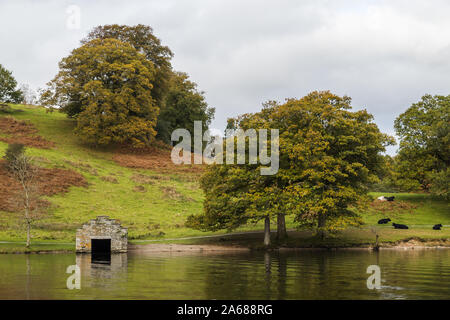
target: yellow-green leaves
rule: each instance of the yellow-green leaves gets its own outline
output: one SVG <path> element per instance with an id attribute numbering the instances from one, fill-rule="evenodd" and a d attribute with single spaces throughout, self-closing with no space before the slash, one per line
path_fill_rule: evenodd
<path id="1" fill-rule="evenodd" d="M 61 105 L 62 110 L 70 116 L 77 117 L 77 126 L 75 131 L 85 142 L 101 145 L 105 145 L 114 142 L 130 142 L 133 146 L 140 147 L 149 143 L 156 134 L 155 127 L 159 109 L 152 96 L 153 83 L 156 71 L 153 63 L 129 44 L 116 39 L 93 39 L 82 46 L 72 51 L 71 55 L 63 59 L 60 64 L 60 72 L 50 84 L 54 91 L 46 94 L 50 98 L 48 103 Z"/>
<path id="2" fill-rule="evenodd" d="M 351 112 L 350 98 L 337 96 L 327 91 L 325 92 L 314 92 L 298 100 L 290 99 L 281 105 L 274 102 L 267 103 L 260 112 L 253 114 L 245 114 L 229 121 L 229 128 L 255 129 L 266 128 L 280 129 L 280 167 L 278 173 L 272 176 L 260 176 L 257 165 L 215 165 L 209 167 L 202 179 L 202 187 L 206 195 L 203 215 L 190 217 L 191 225 L 201 229 L 211 230 L 236 227 L 248 221 L 255 221 L 267 217 L 274 217 L 280 212 L 286 215 L 293 215 L 299 225 L 316 227 L 321 230 L 334 231 L 348 224 L 357 225 L 361 222 L 358 217 L 346 208 L 358 201 L 359 197 L 367 191 L 367 185 L 373 180 L 383 161 L 381 153 L 392 138 L 380 132 L 378 128 L 372 121 L 372 116 L 365 111 Z"/>
<path id="3" fill-rule="evenodd" d="M 21 103 L 24 97 L 22 91 L 17 88 L 17 82 L 13 76 L 12 77 L 12 72 L 7 70 L 0 64 L 0 102 L 15 103 Z"/>
<path id="4" fill-rule="evenodd" d="M 437 96 L 425 95 L 419 102 L 415 103 L 396 119 L 395 124 L 395 128 L 397 133 L 400 138 L 400 148 L 398 157 L 395 160 L 396 164 L 397 178 L 396 184 L 404 190 L 412 190 L 420 188 L 424 190 L 429 190 L 438 195 L 449 197 L 448 186 L 448 179 L 446 184 L 445 179 L 448 174 L 450 159 L 450 95 L 444 96 L 435 95 Z"/>

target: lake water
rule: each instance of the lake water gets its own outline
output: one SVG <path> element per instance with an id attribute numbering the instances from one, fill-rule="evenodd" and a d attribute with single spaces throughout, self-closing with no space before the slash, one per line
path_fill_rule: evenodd
<path id="1" fill-rule="evenodd" d="M 133 253 L 113 255 L 110 264 L 91 263 L 91 255 L 59 254 L 0 254 L 0 299 L 450 299 L 450 249 L 428 249 L 423 250 L 383 250 L 379 253 L 366 251 L 316 251 L 310 250 L 266 253 L 260 252 L 228 254 L 172 253 L 151 254 Z M 67 266 L 78 264 L 81 271 L 81 289 L 67 290 L 66 280 L 71 275 L 66 272 Z M 381 289 L 368 290 L 366 282 L 369 276 L 366 272 L 369 265 L 379 265 L 381 272 Z"/>

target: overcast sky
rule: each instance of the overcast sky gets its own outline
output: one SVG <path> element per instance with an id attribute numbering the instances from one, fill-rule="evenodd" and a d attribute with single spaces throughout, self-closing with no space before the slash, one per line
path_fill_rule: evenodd
<path id="1" fill-rule="evenodd" d="M 51 1 L 0 0 L 0 64 L 12 71 L 19 83 L 27 83 L 34 88 L 42 87 L 57 73 L 59 61 L 79 45 L 79 41 L 95 26 L 105 24 L 146 24 L 152 27 L 156 36 L 175 53 L 173 61 L 174 70 L 186 71 L 205 93 L 208 104 L 216 108 L 216 117 L 212 126 L 223 131 L 227 118 L 246 112 L 259 111 L 262 102 L 270 99 L 281 101 L 289 97 L 301 97 L 314 90 L 330 90 L 337 94 L 352 96 L 355 109 L 365 108 L 375 116 L 375 120 L 382 131 L 393 134 L 393 123 L 395 118 L 424 94 L 450 94 L 450 0 L 281 0 L 273 1 L 251 0 L 188 0 L 157 0 Z M 80 9 L 80 28 L 68 28 L 68 8 L 76 4 Z"/>

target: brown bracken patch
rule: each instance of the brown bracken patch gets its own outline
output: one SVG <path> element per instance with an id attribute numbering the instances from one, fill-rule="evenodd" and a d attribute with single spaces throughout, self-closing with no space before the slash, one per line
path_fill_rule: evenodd
<path id="1" fill-rule="evenodd" d="M 77 172 L 71 170 L 55 168 L 39 168 L 35 180 L 38 194 L 41 196 L 51 196 L 56 194 L 68 192 L 69 188 L 72 186 L 87 187 L 88 184 L 85 178 Z M 17 211 L 17 204 L 11 201 L 15 194 L 20 193 L 21 189 L 20 185 L 14 178 L 10 172 L 6 168 L 5 163 L 2 159 L 0 162 L 0 210 L 11 212 Z M 44 200 L 40 200 L 42 206 L 49 206 L 48 202 Z"/>
<path id="2" fill-rule="evenodd" d="M 100 179 L 106 182 L 111 182 L 109 183 L 117 184 L 119 183 L 117 179 L 115 177 L 109 176 L 103 176 L 101 177 L 100 178 Z"/>
<path id="3" fill-rule="evenodd" d="M 170 177 L 164 176 L 163 175 L 159 176 L 152 176 L 141 174 L 135 174 L 129 179 L 132 181 L 139 184 L 155 184 L 153 183 L 157 180 L 170 180 Z"/>
<path id="4" fill-rule="evenodd" d="M 21 121 L 14 118 L 7 116 L 9 117 L 0 117 L 0 141 L 8 143 L 19 143 L 27 146 L 46 149 L 52 148 L 54 145 L 54 143 L 45 139 L 37 134 L 38 130 L 29 122 L 25 121 Z"/>
<path id="5" fill-rule="evenodd" d="M 135 150 L 124 147 L 119 148 L 113 158 L 118 164 L 125 167 L 134 168 L 150 169 L 162 173 L 183 173 L 202 174 L 205 165 L 187 164 L 183 164 L 177 165 L 172 162 L 171 157 L 171 151 L 168 145 L 163 146 L 159 144 L 156 146 L 148 147 L 144 149 Z"/>
<path id="6" fill-rule="evenodd" d="M 64 162 L 71 166 L 78 168 L 83 171 L 87 172 L 95 176 L 98 176 L 98 174 L 97 170 L 87 163 L 77 162 L 76 162 L 69 160 L 64 160 Z"/>
<path id="7" fill-rule="evenodd" d="M 174 187 L 168 186 L 162 186 L 164 187 L 160 187 L 160 189 L 163 193 L 164 197 L 167 198 L 177 200 L 189 201 L 193 201 L 194 200 L 190 198 L 185 196 L 177 191 Z"/>
<path id="8" fill-rule="evenodd" d="M 133 190 L 135 192 L 145 192 L 147 191 L 145 187 L 141 185 L 138 185 L 134 187 Z"/>

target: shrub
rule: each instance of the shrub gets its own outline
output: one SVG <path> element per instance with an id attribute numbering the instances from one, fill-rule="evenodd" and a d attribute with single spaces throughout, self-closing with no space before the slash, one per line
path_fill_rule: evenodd
<path id="1" fill-rule="evenodd" d="M 7 104 L 0 104 L 0 113 L 8 113 L 8 114 L 13 112 L 13 109 Z"/>
<path id="2" fill-rule="evenodd" d="M 14 144 L 9 144 L 5 154 L 4 159 L 6 160 L 6 164 L 8 167 L 18 158 L 25 153 L 25 146 L 22 144 L 16 143 L 12 143 Z"/>

